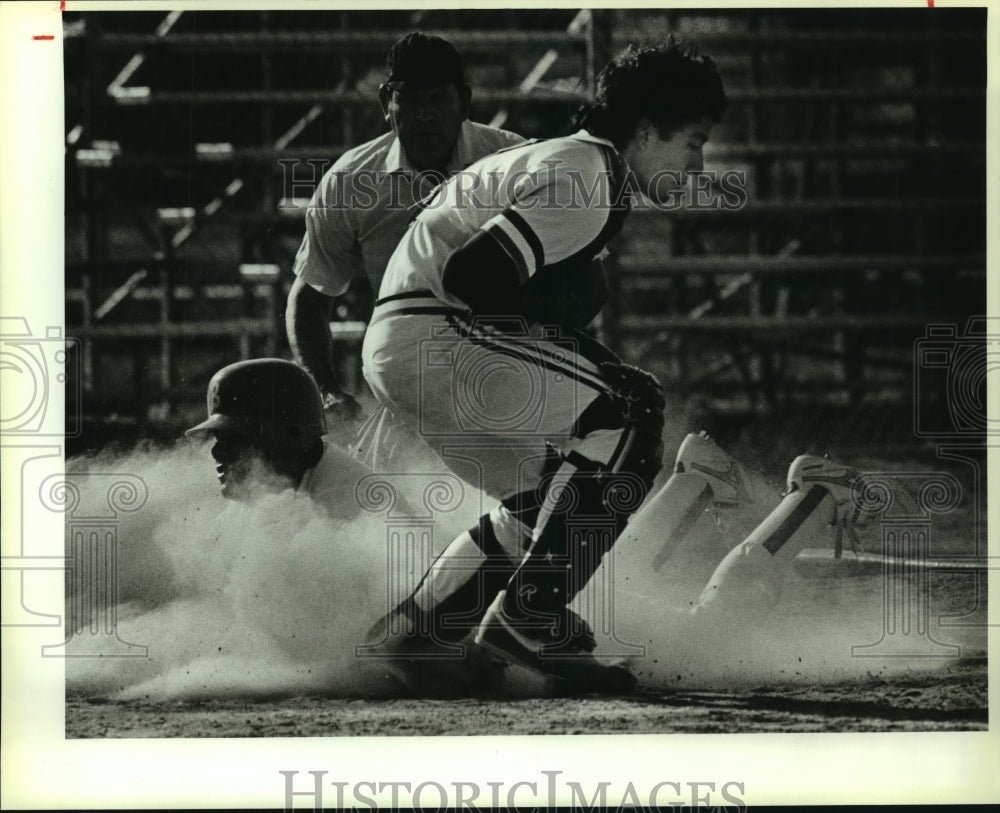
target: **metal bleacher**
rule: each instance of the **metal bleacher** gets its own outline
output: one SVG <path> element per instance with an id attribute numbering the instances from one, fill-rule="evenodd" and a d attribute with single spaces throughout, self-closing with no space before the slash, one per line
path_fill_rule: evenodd
<path id="1" fill-rule="evenodd" d="M 323 171 L 346 149 L 385 131 L 376 96 L 388 47 L 404 32 L 418 27 L 446 35 L 465 53 L 475 89 L 472 117 L 536 136 L 564 128 L 593 78 L 591 14 L 570 10 L 532 14 L 527 34 L 516 12 L 206 12 L 66 14 L 65 33 L 67 74 L 67 322 L 84 347 L 82 366 L 84 408 L 127 420 L 169 420 L 198 406 L 207 379 L 220 364 L 235 358 L 288 353 L 281 316 L 294 254 L 302 235 L 304 206 Z M 344 346 L 344 364 L 352 365 L 372 297 L 359 286 L 340 302 L 333 334 Z M 361 386 L 356 365 L 347 374 Z"/>
<path id="2" fill-rule="evenodd" d="M 398 35 L 415 27 L 443 34 L 465 54 L 475 92 L 472 116 L 533 137 L 566 133 L 573 110 L 592 89 L 596 67 L 628 42 L 651 42 L 675 32 L 718 60 L 731 106 L 706 151 L 706 170 L 739 172 L 747 195 L 734 208 L 719 207 L 719 185 L 708 190 L 712 205 L 662 212 L 639 206 L 614 246 L 615 294 L 599 325 L 602 336 L 626 358 L 659 374 L 672 396 L 723 412 L 759 413 L 819 401 L 855 407 L 912 398 L 913 347 L 929 323 L 960 323 L 985 308 L 985 11 L 969 8 L 935 15 L 914 11 L 550 10 L 267 12 L 119 12 L 66 14 L 67 154 L 67 325 L 83 342 L 83 407 L 136 420 L 178 420 L 200 406 L 205 383 L 218 364 L 243 356 L 287 354 L 281 313 L 302 231 L 302 206 L 325 168 L 345 149 L 385 131 L 375 95 L 386 50 Z M 360 285 L 339 303 L 334 335 L 343 345 L 345 370 L 361 385 L 353 358 L 372 299 Z"/>

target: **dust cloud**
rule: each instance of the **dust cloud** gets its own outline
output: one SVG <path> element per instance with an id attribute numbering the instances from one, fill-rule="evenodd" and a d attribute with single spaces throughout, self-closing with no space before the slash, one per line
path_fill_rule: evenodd
<path id="1" fill-rule="evenodd" d="M 307 496 L 292 491 L 271 495 L 249 506 L 221 498 L 208 445 L 184 442 L 170 448 L 148 448 L 117 456 L 107 455 L 71 460 L 67 470 L 83 490 L 105 487 L 87 473 L 126 472 L 143 479 L 149 496 L 142 508 L 119 516 L 116 631 L 119 640 L 147 648 L 147 657 L 67 657 L 67 690 L 89 696 L 128 701 L 301 695 L 366 696 L 377 690 L 354 652 L 369 628 L 390 606 L 386 532 L 392 522 L 385 513 L 361 511 L 351 520 L 334 520 Z M 688 544 L 658 573 L 636 564 L 643 557 L 616 551 L 594 581 L 611 585 L 610 608 L 582 607 L 598 633 L 599 654 L 631 658 L 644 689 L 703 686 L 741 687 L 786 682 L 826 682 L 882 672 L 942 665 L 940 659 L 857 658 L 854 647 L 878 641 L 883 631 L 883 583 L 878 574 L 831 578 L 803 576 L 790 567 L 784 574 L 781 601 L 767 610 L 752 600 L 729 602 L 723 611 L 697 616 L 688 612 L 713 569 L 731 544 L 707 516 L 698 521 Z M 460 508 L 433 522 L 427 559 L 409 561 L 404 579 L 419 579 L 431 558 L 482 511 L 482 495 L 469 488 Z M 76 632 L 76 643 L 86 647 L 92 627 Z M 88 605 L 87 597 L 67 595 L 68 606 Z M 101 636 L 93 636 L 94 654 L 101 655 Z M 345 488 L 344 501 L 356 500 L 353 489 Z M 815 547 L 829 546 L 830 539 L 816 539 Z M 758 587 L 748 584 L 748 600 Z"/>
<path id="2" fill-rule="evenodd" d="M 349 521 L 335 520 L 305 494 L 287 490 L 246 505 L 221 498 L 209 452 L 210 444 L 181 443 L 171 449 L 148 449 L 116 457 L 108 455 L 69 461 L 68 478 L 82 490 L 81 503 L 102 497 L 85 491 L 106 488 L 104 479 L 86 476 L 98 472 L 128 473 L 143 480 L 149 497 L 140 510 L 119 515 L 118 527 L 116 634 L 122 641 L 147 648 L 148 657 L 116 657 L 104 637 L 92 635 L 91 617 L 78 618 L 75 652 L 92 648 L 91 657 L 67 657 L 67 689 L 87 694 L 124 700 L 316 693 L 366 694 L 370 689 L 354 655 L 355 646 L 364 642 L 367 630 L 388 609 L 387 514 L 358 510 L 353 484 L 345 484 L 342 508 L 353 508 L 358 515 Z M 403 578 L 418 578 L 430 560 L 460 529 L 469 525 L 479 507 L 470 489 L 464 505 L 433 526 L 431 544 L 408 565 Z M 93 596 L 67 595 L 67 606 L 95 607 Z M 89 591 L 97 587 L 67 579 L 68 588 Z"/>
<path id="3" fill-rule="evenodd" d="M 947 628 L 938 623 L 950 592 L 952 600 L 970 587 L 969 579 L 922 581 L 913 575 L 888 577 L 876 562 L 859 568 L 848 549 L 841 560 L 800 558 L 777 568 L 766 581 L 747 580 L 708 607 L 698 605 L 709 576 L 734 539 L 727 538 L 707 513 L 694 527 L 683 550 L 669 560 L 661 572 L 635 566 L 644 557 L 634 551 L 619 551 L 610 602 L 615 607 L 600 649 L 608 656 L 629 657 L 642 684 L 649 689 L 692 688 L 740 689 L 789 684 L 825 684 L 850 680 L 887 677 L 949 666 L 960 656 L 980 653 L 986 649 L 982 626 Z M 832 553 L 835 530 L 829 527 L 806 541 L 806 552 Z M 865 550 L 878 550 L 878 527 L 861 530 Z M 959 603 L 968 608 L 976 600 L 967 592 Z"/>

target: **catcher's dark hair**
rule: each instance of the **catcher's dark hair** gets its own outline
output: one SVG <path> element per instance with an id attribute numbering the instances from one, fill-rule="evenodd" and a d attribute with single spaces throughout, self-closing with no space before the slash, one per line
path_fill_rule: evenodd
<path id="1" fill-rule="evenodd" d="M 631 46 L 611 61 L 599 74 L 594 101 L 583 105 L 576 115 L 576 126 L 587 130 L 596 136 L 608 139 L 620 150 L 634 137 L 639 120 L 648 120 L 657 130 L 660 137 L 666 139 L 688 124 L 706 119 L 717 123 L 721 118 L 727 104 L 721 77 L 713 60 L 699 55 L 694 47 L 682 44 L 670 37 L 664 44 L 653 47 Z"/>

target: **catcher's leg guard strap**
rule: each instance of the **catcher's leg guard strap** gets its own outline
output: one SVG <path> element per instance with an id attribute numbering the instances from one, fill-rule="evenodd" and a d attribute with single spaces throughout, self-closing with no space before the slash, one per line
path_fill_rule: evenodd
<path id="1" fill-rule="evenodd" d="M 623 530 L 629 517 L 646 498 L 650 482 L 636 474 L 611 472 L 574 454 L 553 478 L 534 533 L 534 541 L 507 589 L 507 607 L 514 616 L 547 612 L 565 607 L 590 579 Z"/>
<path id="2" fill-rule="evenodd" d="M 622 365 L 601 365 L 602 373 L 606 378 L 611 389 L 611 397 L 621 409 L 623 430 L 619 445 L 608 464 L 609 470 L 614 473 L 626 472 L 638 476 L 647 482 L 647 491 L 662 467 L 664 415 L 665 401 L 662 388 L 653 376 L 639 369 Z"/>
<path id="3" fill-rule="evenodd" d="M 662 437 L 665 403 L 661 387 L 652 375 L 624 365 L 606 364 L 600 366 L 609 391 L 599 399 L 605 402 L 599 409 L 605 418 L 607 406 L 615 406 L 622 429 L 618 443 L 606 464 L 598 463 L 573 450 L 567 454 L 564 463 L 552 477 L 534 534 L 534 543 L 515 574 L 506 593 L 505 605 L 516 617 L 563 609 L 589 580 L 624 529 L 628 519 L 644 501 L 662 465 Z"/>

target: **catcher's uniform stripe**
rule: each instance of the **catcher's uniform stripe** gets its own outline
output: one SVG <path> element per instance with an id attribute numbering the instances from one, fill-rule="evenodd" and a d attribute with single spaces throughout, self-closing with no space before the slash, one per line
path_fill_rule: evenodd
<path id="1" fill-rule="evenodd" d="M 607 210 L 603 225 L 598 233 L 591 241 L 568 257 L 544 267 L 539 261 L 537 271 L 569 269 L 592 262 L 606 247 L 607 243 L 621 231 L 624 221 L 631 209 L 632 199 L 624 185 L 627 178 L 627 165 L 615 149 L 602 149 L 609 185 L 609 193 L 612 206 Z"/>
<path id="2" fill-rule="evenodd" d="M 531 250 L 535 268 L 540 268 L 545 265 L 544 258 L 544 249 L 541 241 L 534 231 L 525 220 L 523 216 L 514 209 L 507 209 L 502 213 L 502 217 L 506 219 L 516 230 L 518 234 L 522 237 Z"/>
<path id="3" fill-rule="evenodd" d="M 556 351 L 547 349 L 543 343 L 557 343 L 546 339 L 514 343 L 510 342 L 510 336 L 490 325 L 470 318 L 468 312 L 444 305 L 425 290 L 392 295 L 379 300 L 376 304 L 370 324 L 374 325 L 389 316 L 418 314 L 444 316 L 449 325 L 457 331 L 460 336 L 488 349 L 544 366 L 554 371 L 571 377 L 603 393 L 609 390 L 596 369 L 598 362 L 609 360 L 609 351 L 584 335 L 570 338 L 574 345 L 582 344 L 582 353 L 580 347 Z M 567 364 L 567 356 L 575 356 L 595 369 L 589 370 L 578 365 Z M 590 348 L 599 352 L 588 354 Z M 600 356 L 599 360 L 591 355 Z"/>
<path id="4" fill-rule="evenodd" d="M 425 291 L 415 291 L 396 294 L 378 300 L 369 323 L 371 327 L 389 316 L 404 315 L 437 315 L 445 317 L 459 316 L 464 315 L 464 311 L 448 306 Z"/>
<path id="5" fill-rule="evenodd" d="M 515 230 L 505 228 L 503 218 L 496 218 L 493 223 L 487 226 L 485 230 L 497 241 L 516 267 L 519 279 L 522 284 L 529 278 L 534 269 L 527 264 L 525 257 L 530 255 L 526 253 L 527 246 Z M 518 245 L 519 241 L 524 245 Z"/>
<path id="6" fill-rule="evenodd" d="M 547 349 L 544 344 L 560 345 L 560 338 L 551 338 L 537 339 L 537 343 L 527 345 L 540 354 L 557 362 L 564 362 L 568 353 L 581 358 L 589 364 L 596 368 L 600 362 L 607 361 L 609 352 L 595 341 L 583 334 L 563 337 L 562 341 L 572 342 L 573 346 L 554 351 Z M 459 328 L 464 336 L 476 330 L 488 336 L 501 341 L 508 339 L 513 335 L 524 338 L 520 333 L 512 334 L 499 329 L 493 321 L 470 318 L 467 311 L 460 311 L 456 309 L 454 313 L 464 323 Z M 605 380 L 596 373 L 602 382 Z M 581 350 L 581 345 L 586 351 Z M 618 358 L 612 358 L 613 362 Z"/>
<path id="7" fill-rule="evenodd" d="M 375 303 L 375 307 L 394 301 L 408 299 L 434 299 L 432 292 L 427 290 L 416 290 L 394 294 L 386 297 L 377 299 Z"/>
<path id="8" fill-rule="evenodd" d="M 477 188 L 493 192 L 485 202 L 469 198 L 469 184 L 452 179 L 441 186 L 398 244 L 386 270 L 382 291 L 387 295 L 417 288 L 429 289 L 453 306 L 458 306 L 443 289 L 442 277 L 449 257 L 480 231 L 488 231 L 511 257 L 518 273 L 529 277 L 549 267 L 570 271 L 579 263 L 589 263 L 617 231 L 628 205 L 619 200 L 625 165 L 611 143 L 581 130 L 576 134 L 488 155 L 468 169 L 479 181 Z"/>
<path id="9" fill-rule="evenodd" d="M 474 344 L 502 355 L 525 361 L 556 373 L 564 375 L 602 394 L 610 394 L 609 388 L 596 372 L 590 372 L 578 365 L 566 364 L 565 355 L 554 353 L 533 343 L 512 343 L 504 340 L 505 334 L 498 332 L 491 332 L 478 323 L 473 325 L 465 321 L 463 317 L 449 316 L 448 321 L 461 331 L 461 335 Z"/>
<path id="10" fill-rule="evenodd" d="M 579 364 L 575 365 L 567 361 L 567 353 L 550 351 L 540 344 L 528 343 L 514 343 L 504 342 L 505 334 L 500 331 L 492 331 L 488 325 L 484 326 L 477 323 L 475 328 L 469 333 L 468 338 L 475 343 L 508 355 L 537 363 L 541 366 L 579 381 L 604 394 L 610 392 L 603 378 L 595 371 L 589 370 Z M 578 358 L 589 363 L 589 359 L 578 353 L 572 353 Z"/>
<path id="11" fill-rule="evenodd" d="M 401 308 L 393 313 L 396 315 L 431 315 L 452 316 L 461 312 L 443 305 L 437 306 L 414 306 Z"/>

